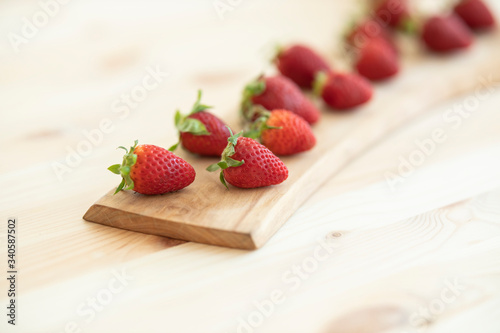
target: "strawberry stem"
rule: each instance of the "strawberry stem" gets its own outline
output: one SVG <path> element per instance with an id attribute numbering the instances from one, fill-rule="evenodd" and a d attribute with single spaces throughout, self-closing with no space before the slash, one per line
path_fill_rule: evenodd
<path id="1" fill-rule="evenodd" d="M 255 115 L 258 115 L 258 118 L 250 125 L 248 131 L 243 132 L 243 136 L 248 137 L 254 139 L 260 139 L 262 135 L 263 131 L 271 129 L 280 129 L 283 127 L 269 126 L 267 123 L 271 115 L 271 112 L 259 105 L 258 105 L 251 108 L 252 120 Z"/>
<path id="2" fill-rule="evenodd" d="M 221 161 L 217 163 L 211 165 L 206 168 L 207 171 L 212 172 L 216 171 L 220 169 L 220 180 L 223 185 L 228 188 L 227 184 L 224 178 L 223 171 L 224 170 L 230 167 L 238 167 L 244 164 L 244 160 L 240 161 L 231 158 L 235 153 L 235 147 L 237 144 L 238 138 L 241 137 L 243 132 L 240 132 L 236 134 L 233 134 L 232 130 L 227 126 L 229 130 L 231 135 L 228 139 L 228 144 L 224 150 L 221 157 Z"/>
<path id="3" fill-rule="evenodd" d="M 207 130 L 205 125 L 201 121 L 197 119 L 191 118 L 189 116 L 202 111 L 212 108 L 213 107 L 201 104 L 202 91 L 198 90 L 197 100 L 195 102 L 190 113 L 184 116 L 178 109 L 176 112 L 174 117 L 174 121 L 176 129 L 181 133 L 190 133 L 197 136 L 206 135 L 212 134 Z M 179 134 L 179 141 L 175 144 L 170 147 L 169 151 L 173 152 L 178 146 L 181 141 L 181 138 Z"/>
<path id="4" fill-rule="evenodd" d="M 211 106 L 209 106 L 201 104 L 202 91 L 200 88 L 197 93 L 197 99 L 195 102 L 189 115 L 195 114 L 195 113 L 209 109 L 214 108 Z"/>
<path id="5" fill-rule="evenodd" d="M 248 115 L 248 111 L 253 107 L 252 98 L 253 96 L 262 94 L 265 91 L 266 87 L 265 81 L 263 79 L 263 74 L 255 80 L 251 82 L 246 85 L 243 91 L 241 104 L 240 111 L 241 116 L 246 120 L 252 120 L 252 117 Z"/>

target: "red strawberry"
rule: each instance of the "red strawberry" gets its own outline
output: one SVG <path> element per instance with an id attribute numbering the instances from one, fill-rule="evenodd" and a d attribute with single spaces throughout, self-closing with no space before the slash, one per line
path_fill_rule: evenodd
<path id="1" fill-rule="evenodd" d="M 356 74 L 338 73 L 328 75 L 321 73 L 317 78 L 315 82 L 315 94 L 322 97 L 325 103 L 331 107 L 338 110 L 344 110 L 353 108 L 369 101 L 373 94 L 373 90 L 371 84 L 364 78 Z"/>
<path id="2" fill-rule="evenodd" d="M 385 40 L 391 45 L 392 45 L 395 51 L 397 51 L 395 45 L 394 45 L 392 36 L 388 29 L 375 20 L 366 20 L 355 26 L 354 27 L 347 36 L 346 39 L 348 44 L 357 49 L 362 48 L 369 40 L 374 39 L 379 39 L 381 38 Z"/>
<path id="3" fill-rule="evenodd" d="M 464 0 L 458 3 L 454 9 L 454 12 L 472 29 L 488 29 L 493 28 L 496 24 L 495 19 L 492 13 L 486 4 L 481 0 Z"/>
<path id="4" fill-rule="evenodd" d="M 283 76 L 278 76 L 268 77 L 260 77 L 246 86 L 243 93 L 242 108 L 243 115 L 249 120 L 254 120 L 254 115 L 250 114 L 254 105 L 259 105 L 268 110 L 285 109 L 290 111 L 300 116 L 310 124 L 316 123 L 320 117 L 320 112 L 309 99 L 305 96 L 297 85 L 289 79 Z"/>
<path id="5" fill-rule="evenodd" d="M 253 139 L 245 137 L 240 137 L 241 133 L 229 137 L 227 146 L 222 155 L 221 161 L 208 167 L 207 171 L 215 171 L 221 168 L 220 178 L 221 182 L 227 187 L 226 181 L 232 185 L 241 188 L 256 188 L 279 184 L 286 180 L 288 176 L 288 170 L 284 163 L 267 148 Z"/>
<path id="6" fill-rule="evenodd" d="M 408 1 L 406 0 L 381 0 L 377 6 L 375 12 L 378 18 L 388 25 L 395 28 L 401 27 L 410 16 L 409 12 Z"/>
<path id="7" fill-rule="evenodd" d="M 274 110 L 271 112 L 263 110 L 259 112 L 259 117 L 251 127 L 251 131 L 244 134 L 255 139 L 260 138 L 262 144 L 268 148 L 276 155 L 291 155 L 303 152 L 312 149 L 316 143 L 316 139 L 309 124 L 305 120 L 293 113 L 287 110 Z"/>
<path id="8" fill-rule="evenodd" d="M 434 16 L 427 20 L 423 27 L 422 38 L 428 48 L 434 51 L 443 53 L 457 50 L 467 48 L 473 43 L 473 37 L 469 29 L 458 16 L 452 14 L 448 16 Z"/>
<path id="9" fill-rule="evenodd" d="M 293 46 L 280 50 L 275 59 L 277 67 L 281 74 L 289 78 L 302 88 L 311 89 L 316 74 L 321 71 L 327 72 L 331 72 L 330 66 L 328 64 L 324 59 L 309 47 L 302 45 L 293 45 Z"/>
<path id="10" fill-rule="evenodd" d="M 195 178 L 195 170 L 189 163 L 167 150 L 163 148 L 153 145 L 138 145 L 137 139 L 129 151 L 124 147 L 118 147 L 126 151 L 122 164 L 117 164 L 113 165 L 108 168 L 111 172 L 122 176 L 122 181 L 116 190 L 115 194 L 123 189 L 136 191 L 143 194 L 150 195 L 161 194 L 180 190 L 191 184 Z"/>
<path id="11" fill-rule="evenodd" d="M 381 80 L 386 79 L 395 75 L 399 72 L 399 58 L 390 45 L 383 39 L 378 38 L 370 40 L 361 48 L 356 65 L 357 71 L 363 76 L 371 80 Z"/>
<path id="12" fill-rule="evenodd" d="M 180 137 L 179 141 L 185 149 L 193 153 L 205 156 L 220 156 L 227 143 L 227 139 L 230 135 L 229 131 L 225 123 L 213 114 L 206 111 L 210 106 L 200 104 L 201 96 L 202 92 L 199 89 L 197 100 L 193 106 L 192 110 L 186 117 L 177 111 L 175 115 L 175 125 L 180 133 Z M 173 151 L 177 148 L 179 143 L 177 143 L 168 150 Z"/>

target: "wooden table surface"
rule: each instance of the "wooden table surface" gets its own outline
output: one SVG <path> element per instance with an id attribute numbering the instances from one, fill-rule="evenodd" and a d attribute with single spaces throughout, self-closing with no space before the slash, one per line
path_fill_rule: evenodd
<path id="1" fill-rule="evenodd" d="M 176 140 L 171 118 L 176 108 L 189 109 L 197 88 L 204 89 L 206 103 L 213 104 L 218 115 L 235 114 L 243 84 L 270 66 L 265 65 L 276 41 L 307 41 L 343 68 L 338 40 L 358 4 L 345 1 L 147 1 L 72 1 L 50 7 L 54 15 L 16 46 L 8 41 L 28 30 L 23 17 L 44 21 L 39 2 L 0 2 L 0 60 L 0 132 L 4 142 L 0 179 L 2 186 L 0 201 L 2 269 L 7 277 L 7 219 L 17 218 L 17 326 L 8 325 L 5 314 L 0 322 L 0 332 L 314 332 L 323 333 L 500 332 L 500 84 L 440 104 L 388 136 L 329 181 L 308 200 L 263 248 L 256 251 L 234 250 L 125 231 L 83 221 L 81 217 L 92 203 L 118 182 L 106 168 L 121 158 L 115 146 L 127 145 L 137 138 L 142 142 L 167 146 Z M 146 80 L 150 83 L 142 99 L 126 101 Z M 0 303 L 6 313 L 8 283 L 2 277 Z M 428 143 L 435 129 L 443 131 L 445 140 Z M 490 1 L 500 16 L 500 2 Z M 223 11 L 220 17 L 214 6 L 224 4 Z M 411 65 L 411 53 L 404 64 Z"/>

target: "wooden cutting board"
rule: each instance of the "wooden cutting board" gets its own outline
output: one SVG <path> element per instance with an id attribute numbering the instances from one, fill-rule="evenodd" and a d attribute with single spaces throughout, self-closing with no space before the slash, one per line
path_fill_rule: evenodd
<path id="1" fill-rule="evenodd" d="M 197 178 L 192 185 L 178 192 L 157 196 L 146 196 L 130 191 L 123 191 L 113 196 L 114 188 L 91 206 L 84 216 L 85 220 L 123 229 L 216 245 L 244 249 L 255 249 L 264 245 L 271 237 L 315 190 L 358 155 L 388 134 L 432 106 L 460 94 L 486 88 L 500 81 L 500 39 L 498 34 L 491 34 L 479 38 L 471 50 L 448 56 L 438 56 L 421 52 L 407 61 L 401 75 L 391 82 L 376 85 L 375 97 L 369 104 L 351 113 L 340 114 L 324 111 L 322 120 L 314 128 L 319 144 L 311 151 L 297 156 L 282 158 L 289 169 L 289 179 L 281 185 L 257 189 L 245 190 L 232 187 L 228 190 L 220 184 L 217 173 L 208 173 L 204 168 L 217 160 L 207 158 L 189 159 L 197 172 Z M 183 151 L 180 156 L 189 156 Z"/>

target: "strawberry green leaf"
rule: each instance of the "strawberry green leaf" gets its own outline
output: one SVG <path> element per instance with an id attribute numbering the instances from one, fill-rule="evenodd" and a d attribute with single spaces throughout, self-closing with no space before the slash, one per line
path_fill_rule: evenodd
<path id="1" fill-rule="evenodd" d="M 220 166 L 219 164 L 220 162 L 213 164 L 207 167 L 206 170 L 210 172 L 213 172 L 218 170 L 222 168 Z"/>
<path id="2" fill-rule="evenodd" d="M 228 127 L 229 130 L 231 135 L 228 139 L 228 144 L 224 150 L 222 154 L 222 160 L 225 160 L 226 157 L 229 157 L 235 154 L 235 148 L 234 148 L 237 144 L 237 139 L 243 135 L 243 131 L 240 132 L 236 134 L 233 134 L 232 130 Z"/>
<path id="3" fill-rule="evenodd" d="M 195 114 L 195 113 L 199 112 L 212 108 L 212 106 L 209 106 L 201 104 L 199 105 L 198 105 L 192 109 L 191 114 Z"/>
<path id="4" fill-rule="evenodd" d="M 217 163 L 218 167 L 222 170 L 227 169 L 229 166 L 227 162 L 225 161 L 221 161 Z"/>
<path id="5" fill-rule="evenodd" d="M 243 135 L 245 137 L 251 138 L 257 140 L 259 139 L 261 135 L 261 131 L 257 129 L 255 130 L 249 130 L 244 132 Z"/>
<path id="6" fill-rule="evenodd" d="M 134 181 L 131 179 L 130 174 L 131 167 L 127 165 L 121 168 L 121 172 L 123 179 L 125 182 L 126 188 L 124 189 L 128 190 L 132 190 L 134 187 Z"/>
<path id="7" fill-rule="evenodd" d="M 317 73 L 315 77 L 315 79 L 313 83 L 313 91 L 314 95 L 319 97 L 320 96 L 322 95 L 324 87 L 328 79 L 328 74 L 322 71 L 318 73 Z"/>
<path id="8" fill-rule="evenodd" d="M 198 90 L 197 100 L 195 102 L 190 113 L 190 115 L 212 108 L 212 106 L 209 106 L 201 104 L 202 90 Z"/>
<path id="9" fill-rule="evenodd" d="M 116 174 L 120 174 L 120 169 L 121 165 L 120 164 L 117 164 L 113 165 L 109 167 L 108 166 L 108 170 Z"/>
<path id="10" fill-rule="evenodd" d="M 122 176 L 122 180 L 120 184 L 117 188 L 114 194 L 115 194 L 122 190 L 122 189 L 131 190 L 134 188 L 134 182 L 131 177 L 130 174 L 131 169 L 137 161 L 137 156 L 134 152 L 139 140 L 135 140 L 134 144 L 129 150 L 122 146 L 117 148 L 124 149 L 126 153 L 123 158 L 122 164 L 114 164 L 107 169 L 114 173 Z"/>
<path id="11" fill-rule="evenodd" d="M 240 166 L 244 164 L 244 160 L 241 161 L 235 160 L 229 157 L 226 158 L 226 162 L 229 168 L 230 167 L 236 167 Z"/>
<path id="12" fill-rule="evenodd" d="M 188 115 L 183 115 L 178 109 L 176 112 L 174 118 L 174 122 L 175 126 L 179 132 L 184 133 L 190 133 L 194 135 L 210 135 L 211 133 L 207 130 L 205 125 L 199 120 L 194 118 L 190 118 L 189 116 L 212 107 L 200 104 L 201 96 L 201 89 L 198 92 L 198 97 L 191 111 Z M 171 149 L 177 148 L 177 146 L 172 146 Z M 173 150 L 168 149 L 172 152 Z"/>
<path id="13" fill-rule="evenodd" d="M 242 132 L 236 133 L 238 134 L 234 134 L 228 126 L 231 135 L 228 139 L 228 144 L 224 150 L 221 157 L 221 161 L 215 164 L 210 165 L 206 169 L 207 171 L 212 172 L 216 171 L 220 169 L 221 170 L 220 175 L 220 180 L 227 189 L 228 187 L 224 178 L 223 171 L 224 170 L 231 167 L 238 167 L 244 164 L 244 161 L 239 161 L 229 157 L 235 154 L 235 147 L 237 143 L 238 138 L 242 136 Z"/>
<path id="14" fill-rule="evenodd" d="M 206 127 L 200 120 L 192 118 L 184 118 L 184 119 L 177 127 L 178 130 L 183 133 L 190 133 L 194 135 L 208 135 L 212 134 L 206 129 Z"/>
<path id="15" fill-rule="evenodd" d="M 125 180 L 123 178 L 121 182 L 114 193 L 115 194 L 116 194 L 122 190 L 125 184 Z"/>
<path id="16" fill-rule="evenodd" d="M 282 127 L 269 126 L 267 123 L 271 114 L 271 112 L 259 106 L 253 108 L 257 111 L 255 113 L 260 116 L 250 125 L 249 130 L 243 133 L 243 136 L 258 140 L 261 138 L 262 134 L 265 130 L 274 129 L 281 129 Z"/>
<path id="17" fill-rule="evenodd" d="M 229 188 L 225 180 L 224 175 L 222 170 L 221 170 L 219 178 L 221 182 L 226 188 L 226 189 L 230 189 Z"/>
<path id="18" fill-rule="evenodd" d="M 276 44 L 274 47 L 274 55 L 272 59 L 271 60 L 272 63 L 276 63 L 278 60 L 278 59 L 285 50 L 284 46 L 279 44 Z"/>
<path id="19" fill-rule="evenodd" d="M 180 142 L 177 142 L 177 143 L 171 146 L 168 150 L 171 152 L 175 151 L 177 148 Z"/>
<path id="20" fill-rule="evenodd" d="M 176 110 L 176 112 L 174 118 L 174 123 L 176 127 L 176 128 L 183 122 L 185 117 L 181 114 L 180 110 Z"/>
<path id="21" fill-rule="evenodd" d="M 260 76 L 257 80 L 253 81 L 248 84 L 247 85 L 244 90 L 244 95 L 251 97 L 262 94 L 264 91 L 266 87 L 265 82 Z"/>
<path id="22" fill-rule="evenodd" d="M 230 136 L 228 138 L 228 142 L 235 146 L 237 145 L 237 139 L 242 136 L 242 131 L 236 134 L 233 134 L 232 130 L 226 125 L 230 133 Z"/>
<path id="23" fill-rule="evenodd" d="M 236 135 L 232 133 L 232 130 L 228 128 L 229 130 L 231 135 L 228 138 L 228 142 L 234 146 L 238 145 L 237 144 L 237 139 L 242 136 L 242 132 L 237 133 Z"/>
<path id="24" fill-rule="evenodd" d="M 223 155 L 224 159 L 226 157 L 232 156 L 236 153 L 235 150 L 234 146 L 232 143 L 230 146 L 229 144 L 223 152 Z"/>

